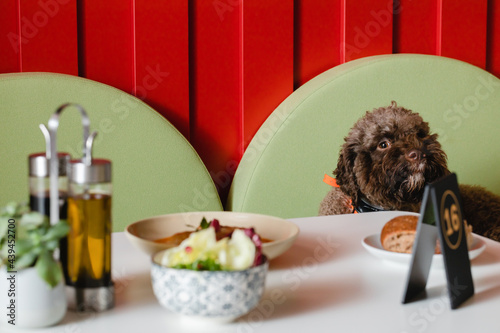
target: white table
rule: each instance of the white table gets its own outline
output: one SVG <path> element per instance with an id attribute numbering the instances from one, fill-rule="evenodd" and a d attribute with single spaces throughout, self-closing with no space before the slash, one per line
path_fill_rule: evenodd
<path id="1" fill-rule="evenodd" d="M 150 266 L 149 258 L 130 244 L 123 233 L 113 233 L 113 275 L 116 285 L 116 308 L 100 314 L 78 314 L 69 312 L 61 323 L 53 327 L 36 330 L 23 330 L 2 326 L 0 332 L 8 332 L 94 333 L 103 332 L 234 332 L 240 333 L 253 332 L 395 332 L 399 333 L 426 332 L 499 332 L 500 321 L 500 243 L 485 239 L 488 248 L 471 263 L 476 294 L 455 311 L 450 309 L 444 269 L 432 267 L 427 287 L 428 296 L 423 300 L 404 305 L 401 302 L 409 267 L 376 259 L 362 247 L 361 240 L 368 235 L 379 233 L 384 223 L 401 212 L 384 212 L 292 219 L 302 230 L 292 249 L 271 262 L 264 295 L 258 307 L 249 314 L 232 323 L 223 325 L 201 326 L 195 322 L 182 319 L 162 308 L 157 302 L 152 291 L 149 272 Z"/>

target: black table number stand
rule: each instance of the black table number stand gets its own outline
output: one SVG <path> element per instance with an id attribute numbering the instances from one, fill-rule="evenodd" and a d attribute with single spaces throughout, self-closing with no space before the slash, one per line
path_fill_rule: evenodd
<path id="1" fill-rule="evenodd" d="M 408 303 L 420 297 L 424 294 L 437 240 L 439 237 L 447 281 L 448 292 L 452 309 L 455 309 L 474 294 L 474 288 L 470 266 L 466 236 L 463 220 L 461 200 L 459 193 L 456 174 L 453 173 L 431 184 L 427 185 L 424 192 L 412 255 L 409 274 L 403 299 L 403 303 Z"/>

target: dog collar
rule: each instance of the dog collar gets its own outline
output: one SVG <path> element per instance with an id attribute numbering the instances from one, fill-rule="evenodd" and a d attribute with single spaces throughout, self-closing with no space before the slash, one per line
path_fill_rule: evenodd
<path id="1" fill-rule="evenodd" d="M 358 213 L 371 212 L 382 211 L 386 210 L 381 207 L 373 205 L 368 202 L 366 198 L 361 198 L 356 207 L 353 206 L 352 202 L 351 200 L 350 207 L 351 208 L 353 213 Z M 323 181 L 330 186 L 339 188 L 340 186 L 337 184 L 336 179 L 326 174 L 325 173 Z"/>
<path id="2" fill-rule="evenodd" d="M 360 199 L 355 209 L 358 213 L 370 212 L 385 211 L 382 207 L 373 205 L 366 200 L 366 198 L 360 198 Z"/>

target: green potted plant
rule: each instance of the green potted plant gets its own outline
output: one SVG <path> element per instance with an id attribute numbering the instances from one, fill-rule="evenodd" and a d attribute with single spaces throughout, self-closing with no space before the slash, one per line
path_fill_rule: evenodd
<path id="1" fill-rule="evenodd" d="M 66 312 L 66 301 L 64 291 L 64 281 L 61 267 L 54 254 L 59 245 L 59 240 L 67 235 L 69 227 L 66 221 L 60 221 L 52 226 L 47 217 L 37 212 L 32 212 L 26 204 L 13 202 L 0 209 L 0 304 L 10 306 L 7 316 L 2 316 L 3 320 L 8 324 L 25 327 L 39 327 L 52 325 L 61 320 Z"/>

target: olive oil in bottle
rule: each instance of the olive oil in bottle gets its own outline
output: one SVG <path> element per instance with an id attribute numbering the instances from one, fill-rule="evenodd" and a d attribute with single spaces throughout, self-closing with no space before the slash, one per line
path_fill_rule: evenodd
<path id="1" fill-rule="evenodd" d="M 105 194 L 93 193 L 75 196 L 71 196 L 68 200 L 68 219 L 70 223 L 71 230 L 67 238 L 67 249 L 68 257 L 74 259 L 67 263 L 67 272 L 66 280 L 68 284 L 78 287 L 101 287 L 108 286 L 111 282 L 111 196 Z"/>
<path id="2" fill-rule="evenodd" d="M 79 311 L 102 311 L 114 307 L 114 288 L 111 273 L 111 243 L 112 221 L 111 211 L 112 205 L 111 162 L 103 159 L 92 159 L 90 163 L 79 160 L 72 160 L 69 165 L 68 218 L 70 229 L 69 234 L 61 243 L 61 258 L 68 297 L 68 308 Z"/>

